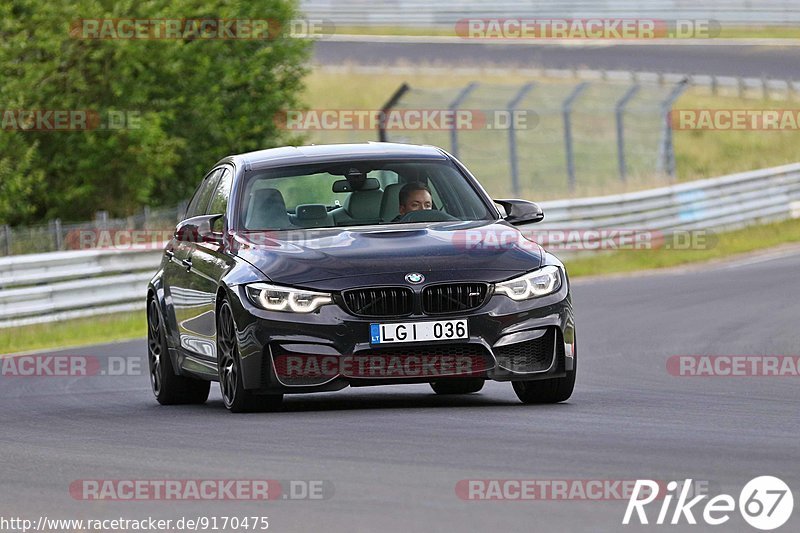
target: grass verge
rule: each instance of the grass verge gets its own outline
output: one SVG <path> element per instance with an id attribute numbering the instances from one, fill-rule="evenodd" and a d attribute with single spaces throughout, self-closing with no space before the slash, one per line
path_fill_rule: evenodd
<path id="1" fill-rule="evenodd" d="M 644 251 L 622 251 L 564 260 L 572 278 L 585 276 L 627 272 L 676 266 L 723 258 L 793 242 L 800 242 L 800 219 L 782 222 L 750 227 L 745 229 L 717 234 L 712 246 L 705 250 L 690 250 L 680 251 L 663 249 Z M 0 330 L 0 355 L 34 350 L 113 342 L 133 338 L 143 338 L 146 333 L 145 312 L 135 312 L 67 321 L 55 324 L 39 325 Z"/>
<path id="2" fill-rule="evenodd" d="M 135 338 L 143 338 L 146 333 L 146 316 L 144 310 L 136 312 L 120 313 L 101 316 L 76 319 L 50 324 L 40 324 L 15 328 L 0 329 L 0 354 L 11 354 L 34 350 L 59 349 L 92 344 L 106 343 Z"/>
<path id="3" fill-rule="evenodd" d="M 705 249 L 682 250 L 666 249 L 618 251 L 587 256 L 563 259 L 571 277 L 620 273 L 679 266 L 688 264 L 705 262 L 710 260 L 727 258 L 736 255 L 789 243 L 800 242 L 800 218 L 786 221 L 749 227 L 733 231 L 717 233 L 713 239 L 708 240 L 712 244 Z"/>

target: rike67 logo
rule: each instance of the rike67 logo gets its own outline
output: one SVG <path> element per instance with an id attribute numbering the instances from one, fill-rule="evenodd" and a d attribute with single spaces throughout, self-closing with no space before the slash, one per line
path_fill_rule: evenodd
<path id="1" fill-rule="evenodd" d="M 791 516 L 794 504 L 792 492 L 788 485 L 779 478 L 771 476 L 760 476 L 749 481 L 740 492 L 737 502 L 732 495 L 722 494 L 712 497 L 701 504 L 709 495 L 701 494 L 689 499 L 692 480 L 688 479 L 681 484 L 671 480 L 667 485 L 667 493 L 660 501 L 661 505 L 654 523 L 658 525 L 670 524 L 675 525 L 683 523 L 693 525 L 698 523 L 698 517 L 706 524 L 715 526 L 727 523 L 738 506 L 738 510 L 744 520 L 753 527 L 764 531 L 776 529 L 786 523 Z M 659 497 L 658 482 L 650 480 L 637 480 L 627 506 L 622 523 L 626 525 L 638 522 L 646 526 L 653 519 L 652 512 L 649 518 L 645 508 Z M 673 499 L 676 503 L 672 509 Z"/>

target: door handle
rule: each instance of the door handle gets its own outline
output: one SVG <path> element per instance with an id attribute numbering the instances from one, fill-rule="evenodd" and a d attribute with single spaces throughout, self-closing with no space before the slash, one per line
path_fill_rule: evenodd
<path id="1" fill-rule="evenodd" d="M 182 259 L 181 261 L 182 265 L 186 267 L 187 271 L 191 270 L 192 266 L 192 262 L 191 259 Z"/>
<path id="2" fill-rule="evenodd" d="M 165 250 L 165 254 L 167 258 L 171 259 L 174 258 L 175 253 L 171 250 Z"/>

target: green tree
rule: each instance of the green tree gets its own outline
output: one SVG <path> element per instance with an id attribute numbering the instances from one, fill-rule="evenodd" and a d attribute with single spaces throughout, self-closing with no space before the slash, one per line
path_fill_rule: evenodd
<path id="1" fill-rule="evenodd" d="M 89 219 L 96 210 L 108 210 L 114 215 L 128 215 L 143 205 L 173 205 L 189 195 L 210 165 L 225 155 L 281 145 L 294 140 L 272 120 L 282 110 L 297 108 L 309 47 L 309 42 L 290 37 L 285 30 L 263 39 L 114 39 L 86 39 L 78 19 L 270 19 L 272 28 L 289 28 L 289 21 L 298 16 L 293 0 L 256 0 L 241 3 L 228 0 L 78 0 L 63 3 L 44 0 L 7 0 L 0 5 L 0 63 L 3 75 L 0 85 L 0 110 L 92 110 L 106 122 L 110 114 L 124 117 L 124 128 L 81 131 L 18 131 L 9 125 L 7 113 L 0 134 L 0 223 L 23 224 L 59 217 L 65 220 Z"/>

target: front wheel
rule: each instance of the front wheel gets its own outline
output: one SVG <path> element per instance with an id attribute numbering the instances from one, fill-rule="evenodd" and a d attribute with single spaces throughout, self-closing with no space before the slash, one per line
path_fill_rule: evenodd
<path id="1" fill-rule="evenodd" d="M 538 404 L 557 403 L 565 401 L 569 399 L 573 393 L 577 370 L 578 359 L 577 356 L 577 342 L 575 348 L 573 370 L 567 371 L 565 377 L 533 381 L 516 381 L 512 382 L 513 388 L 520 401 L 526 404 Z"/>
<path id="2" fill-rule="evenodd" d="M 172 365 L 167 347 L 164 327 L 156 300 L 151 298 L 148 303 L 147 313 L 148 333 L 148 362 L 151 387 L 157 401 L 163 405 L 190 404 L 201 404 L 207 401 L 210 389 L 210 382 L 177 375 Z"/>
<path id="3" fill-rule="evenodd" d="M 235 325 L 231 308 L 228 302 L 224 301 L 220 307 L 217 319 L 217 357 L 220 388 L 225 406 L 229 411 L 233 413 L 267 411 L 276 410 L 280 408 L 283 398 L 283 394 L 271 395 L 258 395 L 244 388 Z"/>

